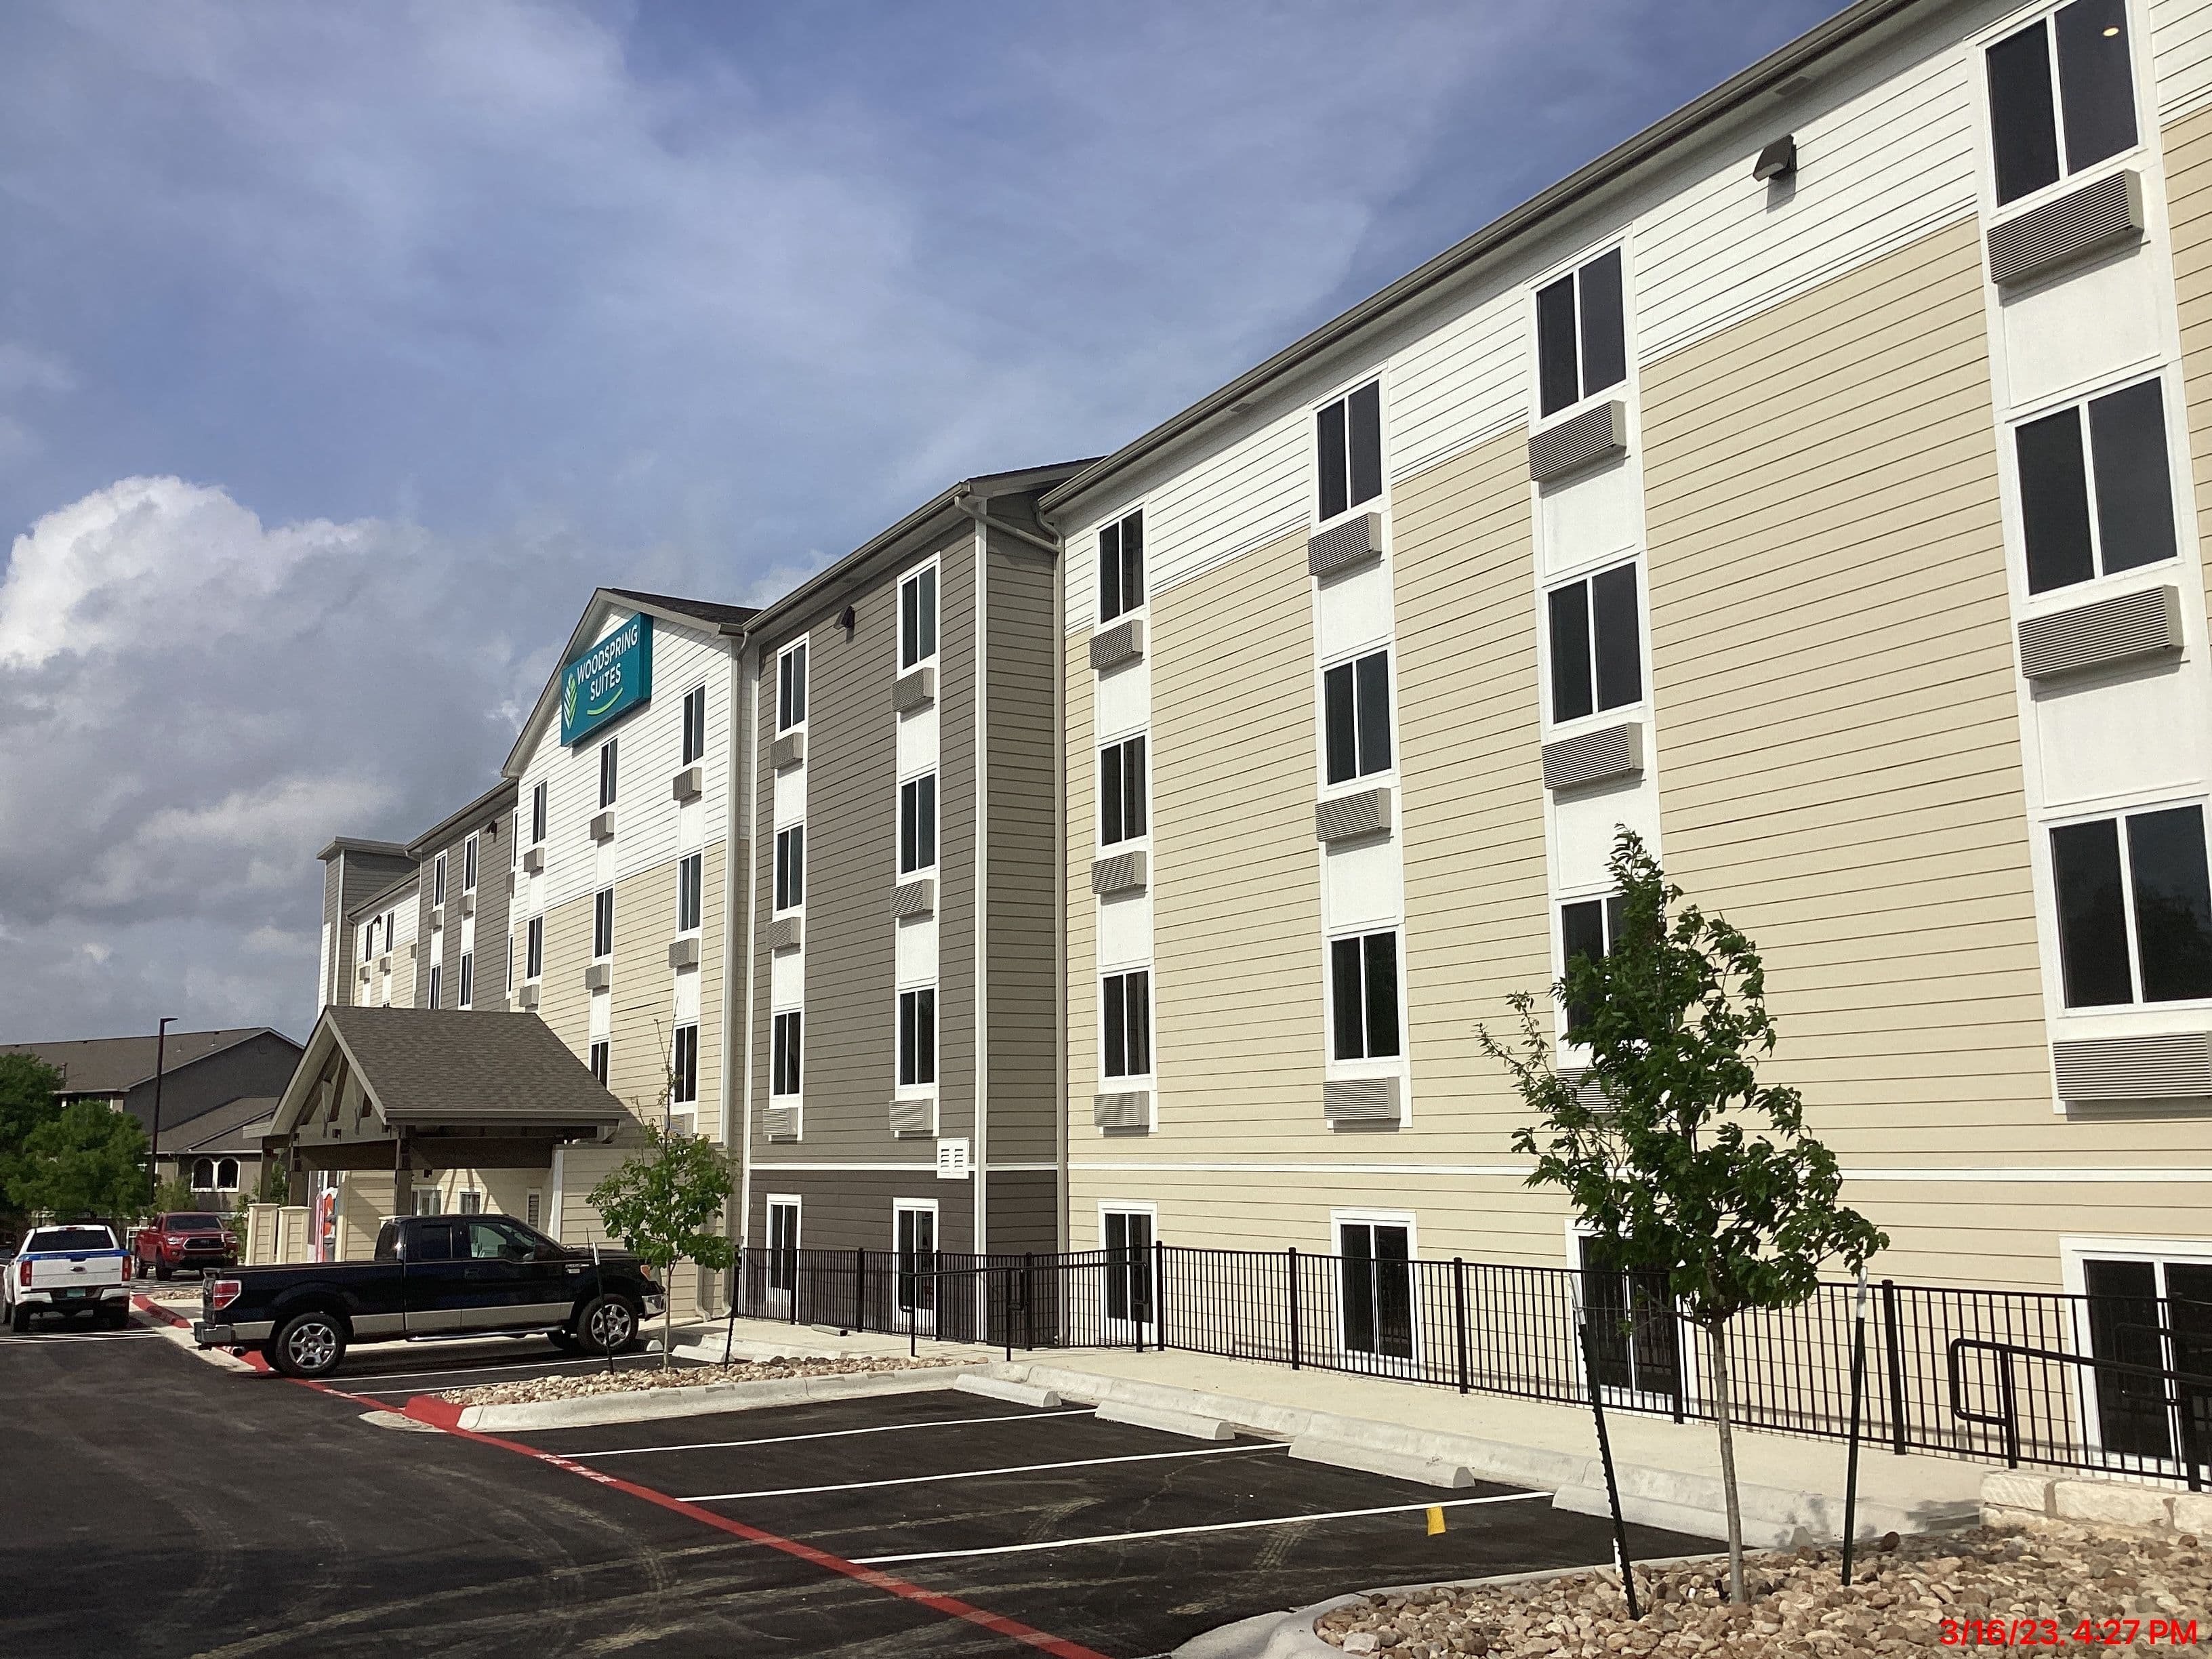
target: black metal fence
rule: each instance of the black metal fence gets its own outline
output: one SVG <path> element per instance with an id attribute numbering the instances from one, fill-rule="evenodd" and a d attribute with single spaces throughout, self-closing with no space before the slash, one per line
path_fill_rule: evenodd
<path id="1" fill-rule="evenodd" d="M 736 1273 L 736 1311 L 749 1316 L 1018 1348 L 1160 1347 L 1564 1403 L 1589 1399 L 1577 1332 L 1587 1316 L 1607 1406 L 1688 1420 L 1712 1416 L 1711 1364 L 1705 1332 L 1680 1317 L 1661 1285 L 1613 1271 L 1155 1245 L 1144 1251 L 985 1256 L 872 1250 L 748 1250 Z M 2159 1298 L 2135 1302 L 2060 1293 L 1902 1285 L 1882 1280 L 1865 1291 L 1867 1363 L 1862 1423 L 1867 1443 L 1895 1450 L 2187 1480 L 2195 1486 L 2212 1444 L 2212 1305 Z M 1834 1283 L 1796 1309 L 1740 1316 L 1727 1330 L 1734 1422 L 1756 1429 L 1838 1438 L 1848 1432 L 1856 1286 Z"/>

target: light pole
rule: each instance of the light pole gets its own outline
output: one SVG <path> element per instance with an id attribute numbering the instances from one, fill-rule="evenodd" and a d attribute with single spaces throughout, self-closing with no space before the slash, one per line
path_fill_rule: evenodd
<path id="1" fill-rule="evenodd" d="M 152 1133 L 149 1146 L 149 1206 L 158 1197 L 158 1145 L 161 1122 L 167 1024 L 175 1022 L 176 1016 L 160 1018 L 157 1028 L 157 1055 L 152 1114 Z"/>

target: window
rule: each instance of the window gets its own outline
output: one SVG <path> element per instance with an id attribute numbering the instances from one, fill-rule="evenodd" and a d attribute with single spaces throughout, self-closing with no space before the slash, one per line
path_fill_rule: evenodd
<path id="1" fill-rule="evenodd" d="M 933 866 L 936 861 L 937 812 L 936 806 L 936 775 L 933 773 L 905 781 L 900 790 L 899 873 L 903 875 Z"/>
<path id="2" fill-rule="evenodd" d="M 615 805 L 617 794 L 618 760 L 618 740 L 611 738 L 602 744 L 599 750 L 599 805 L 603 809 Z"/>
<path id="3" fill-rule="evenodd" d="M 527 927 L 526 964 L 526 978 L 534 980 L 542 977 L 543 962 L 544 921 L 542 916 L 531 918 Z"/>
<path id="4" fill-rule="evenodd" d="M 526 1224 L 532 1230 L 539 1229 L 542 1224 L 542 1192 L 533 1189 L 527 1193 L 526 1201 Z"/>
<path id="5" fill-rule="evenodd" d="M 2022 423 L 2014 432 L 2030 592 L 2041 592 L 2177 556 L 2161 383 L 2153 379 Z"/>
<path id="6" fill-rule="evenodd" d="M 1626 380 L 1626 358 L 1622 254 L 1617 247 L 1547 285 L 1536 295 L 1540 414 L 1546 416 Z"/>
<path id="7" fill-rule="evenodd" d="M 435 1187 L 416 1189 L 414 1195 L 414 1213 L 418 1217 L 434 1217 L 441 1214 L 442 1195 Z M 380 1237 L 379 1259 L 394 1259 L 385 1255 L 383 1239 Z M 411 1259 L 419 1260 L 425 1259 L 417 1253 L 411 1253 Z"/>
<path id="8" fill-rule="evenodd" d="M 477 1214 L 483 1212 L 483 1195 L 480 1190 L 465 1189 L 459 1194 L 458 1214 Z M 456 1229 L 457 1243 L 459 1239 L 467 1237 Z"/>
<path id="9" fill-rule="evenodd" d="M 697 1096 L 698 1048 L 698 1028 L 696 1023 L 678 1025 L 674 1033 L 671 1083 L 671 1104 L 688 1104 L 696 1103 Z"/>
<path id="10" fill-rule="evenodd" d="M 1389 769 L 1392 761 L 1389 654 L 1386 648 L 1326 670 L 1323 675 L 1326 776 L 1328 783 L 1336 784 Z"/>
<path id="11" fill-rule="evenodd" d="M 1411 1359 L 1413 1351 L 1410 1227 L 1403 1224 L 1341 1219 L 1337 1224 L 1343 1346 L 1349 1352 L 1387 1359 Z"/>
<path id="12" fill-rule="evenodd" d="M 934 1200 L 895 1200 L 896 1297 L 897 1312 L 908 1316 L 910 1324 L 928 1320 L 933 1329 L 938 1263 L 935 1244 L 937 1206 Z"/>
<path id="13" fill-rule="evenodd" d="M 434 865 L 434 894 L 432 902 L 434 906 L 441 906 L 446 902 L 447 892 L 447 854 L 441 852 L 436 855 Z"/>
<path id="14" fill-rule="evenodd" d="M 771 1063 L 771 1096 L 796 1097 L 801 1092 L 802 1012 L 793 1011 L 775 1014 L 772 1021 Z"/>
<path id="15" fill-rule="evenodd" d="M 215 1181 L 216 1189 L 220 1191 L 236 1191 L 240 1186 L 239 1163 L 235 1158 L 226 1158 L 218 1160 L 216 1166 Z"/>
<path id="16" fill-rule="evenodd" d="M 594 896 L 592 952 L 595 958 L 605 958 L 611 955 L 614 904 L 614 892 L 611 887 L 598 890 Z"/>
<path id="17" fill-rule="evenodd" d="M 212 1159 L 204 1158 L 195 1160 L 192 1165 L 190 1185 L 195 1190 L 203 1191 L 212 1190 L 214 1183 L 214 1163 Z"/>
<path id="18" fill-rule="evenodd" d="M 1400 1054 L 1397 940 L 1395 930 L 1335 939 L 1330 944 L 1334 1057 L 1338 1061 L 1393 1058 Z"/>
<path id="19" fill-rule="evenodd" d="M 387 953 L 395 948 L 397 910 L 387 912 L 383 920 L 382 948 Z"/>
<path id="20" fill-rule="evenodd" d="M 1140 509 L 1100 530 L 1098 545 L 1099 581 L 1099 619 L 1103 623 L 1141 606 L 1146 602 L 1143 544 L 1143 515 Z"/>
<path id="21" fill-rule="evenodd" d="M 2135 97 L 2124 0 L 2073 0 L 2072 3 L 1995 43 L 1986 52 L 1996 202 L 2004 204 L 2132 148 L 2136 141 Z"/>
<path id="22" fill-rule="evenodd" d="M 1681 1387 L 1679 1328 L 1665 1273 L 1622 1270 L 1601 1240 L 1585 1237 L 1577 1238 L 1583 1309 L 1601 1388 L 1649 1398 L 1678 1399 Z"/>
<path id="23" fill-rule="evenodd" d="M 2212 1264 L 2192 1261 L 2088 1258 L 2081 1262 L 2090 1349 L 2097 1359 L 2202 1375 L 2212 1359 Z M 2174 1393 L 2161 1377 L 2098 1368 L 2094 1372 L 2098 1444 L 2108 1453 L 2175 1462 L 2177 1448 L 2212 1444 L 2206 1401 L 2198 1394 L 2189 1403 L 2196 1419 L 2185 1437 Z"/>
<path id="24" fill-rule="evenodd" d="M 361 933 L 361 960 L 364 963 L 369 963 L 376 954 L 376 921 L 373 920 Z"/>
<path id="25" fill-rule="evenodd" d="M 806 720 L 807 680 L 807 646 L 803 641 L 781 653 L 778 663 L 777 730 L 782 732 L 799 725 Z"/>
<path id="26" fill-rule="evenodd" d="M 1100 749 L 1098 783 L 1101 845 L 1111 846 L 1146 834 L 1146 738 L 1140 734 Z"/>
<path id="27" fill-rule="evenodd" d="M 902 672 L 935 655 L 937 647 L 938 605 L 938 568 L 933 565 L 926 566 L 904 580 L 900 585 L 900 667 Z"/>
<path id="28" fill-rule="evenodd" d="M 679 933 L 698 931 L 702 927 L 703 868 L 703 854 L 695 853 L 680 859 L 678 868 L 677 900 L 677 928 Z"/>
<path id="29" fill-rule="evenodd" d="M 902 1089 L 934 1085 L 936 1050 L 935 992 L 933 987 L 899 993 L 897 1002 L 897 1084 Z"/>
<path id="30" fill-rule="evenodd" d="M 1617 896 L 1566 902 L 1559 908 L 1562 970 L 1578 957 L 1601 959 L 1608 955 L 1618 939 L 1623 915 L 1624 899 Z M 1567 1031 L 1571 1036 L 1586 1022 L 1588 1008 L 1571 1002 L 1567 1009 Z"/>
<path id="31" fill-rule="evenodd" d="M 706 688 L 702 685 L 686 694 L 683 705 L 681 764 L 687 767 L 704 755 L 706 738 Z"/>
<path id="32" fill-rule="evenodd" d="M 455 1259 L 453 1234 L 455 1230 L 450 1224 L 414 1229 L 407 1237 L 406 1259 L 411 1262 L 444 1261 Z M 429 1213 L 435 1215 L 439 1211 L 434 1206 Z"/>
<path id="33" fill-rule="evenodd" d="M 611 1042 L 606 1039 L 597 1039 L 591 1042 L 589 1047 L 589 1066 L 592 1075 L 603 1086 L 607 1083 L 610 1066 Z"/>
<path id="34" fill-rule="evenodd" d="M 1151 1075 L 1151 1022 L 1148 970 L 1134 970 L 1105 975 L 1102 984 L 1102 1071 L 1109 1079 L 1140 1078 Z"/>
<path id="35" fill-rule="evenodd" d="M 541 781 L 534 786 L 532 794 L 531 819 L 531 842 L 534 845 L 544 842 L 548 831 L 548 784 Z"/>
<path id="36" fill-rule="evenodd" d="M 2212 998 L 2212 883 L 2208 883 L 2203 809 L 2192 805 L 2064 826 L 2051 831 L 2064 999 L 2070 1008 Z"/>
<path id="37" fill-rule="evenodd" d="M 465 843 L 464 858 L 463 891 L 473 891 L 478 884 L 478 837 L 471 835 Z"/>
<path id="38" fill-rule="evenodd" d="M 1379 382 L 1371 382 L 1320 408 L 1316 413 L 1317 500 L 1316 519 L 1322 523 L 1379 496 L 1382 487 Z"/>
<path id="39" fill-rule="evenodd" d="M 441 1006 L 441 998 L 442 969 L 441 964 L 433 962 L 428 971 L 426 1006 L 435 1009 Z"/>
<path id="40" fill-rule="evenodd" d="M 458 1006 L 464 1010 L 472 1007 L 473 988 L 473 952 L 464 951 L 460 956 L 459 965 Z"/>
<path id="41" fill-rule="evenodd" d="M 1102 1236 L 1107 1262 L 1106 1313 L 1109 1319 L 1137 1325 L 1152 1323 L 1153 1216 L 1151 1212 L 1108 1209 L 1102 1214 Z"/>
<path id="42" fill-rule="evenodd" d="M 795 1197 L 770 1197 L 767 1201 L 768 1259 L 766 1266 L 766 1290 L 787 1297 L 795 1290 L 800 1232 L 800 1200 Z"/>
<path id="43" fill-rule="evenodd" d="M 510 871 L 520 866 L 523 830 L 521 812 L 518 810 L 513 818 L 509 840 L 510 857 Z"/>
<path id="44" fill-rule="evenodd" d="M 1553 722 L 1564 722 L 1639 701 L 1643 696 L 1636 567 L 1632 562 L 1553 590 L 1547 596 Z"/>
<path id="45" fill-rule="evenodd" d="M 775 842 L 773 905 L 777 911 L 800 907 L 805 901 L 805 826 L 799 823 L 777 832 Z"/>

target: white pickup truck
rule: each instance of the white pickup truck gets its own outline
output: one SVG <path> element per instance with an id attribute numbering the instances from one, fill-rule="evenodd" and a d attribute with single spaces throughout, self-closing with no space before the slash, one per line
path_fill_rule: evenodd
<path id="1" fill-rule="evenodd" d="M 104 1224 L 71 1224 L 33 1228 L 27 1232 L 0 1280 L 0 1311 L 17 1334 L 27 1333 L 34 1313 L 46 1312 L 71 1316 L 89 1311 L 100 1325 L 119 1329 L 129 1322 L 131 1258 Z"/>

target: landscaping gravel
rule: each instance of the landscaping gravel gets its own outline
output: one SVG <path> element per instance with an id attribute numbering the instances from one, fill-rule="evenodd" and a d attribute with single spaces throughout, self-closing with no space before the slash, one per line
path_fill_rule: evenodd
<path id="1" fill-rule="evenodd" d="M 571 1375 L 556 1375 L 446 1391 L 441 1397 L 464 1405 L 517 1404 L 574 1398 L 612 1393 L 793 1378 L 870 1374 L 922 1369 L 957 1363 L 951 1360 L 889 1358 L 843 1357 L 704 1364 L 664 1369 L 649 1365 L 635 1365 L 611 1373 L 602 1370 Z"/>
<path id="2" fill-rule="evenodd" d="M 1752 1603 L 1741 1610 L 1728 1605 L 1725 1560 L 1637 1572 L 1644 1617 L 1628 1620 L 1616 1572 L 1608 1569 L 1534 1582 L 1376 1595 L 1322 1615 L 1316 1632 L 1344 1652 L 1410 1659 L 1614 1655 L 1678 1656 L 1905 1655 L 1946 1646 L 2136 1646 L 2148 1650 L 2212 1647 L 2212 1554 L 2192 1535 L 2039 1521 L 2023 1529 L 1994 1528 L 1884 1540 L 1854 1555 L 1854 1587 L 1842 1588 L 1836 1549 L 1754 1553 L 1747 1558 Z"/>

